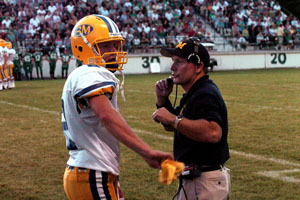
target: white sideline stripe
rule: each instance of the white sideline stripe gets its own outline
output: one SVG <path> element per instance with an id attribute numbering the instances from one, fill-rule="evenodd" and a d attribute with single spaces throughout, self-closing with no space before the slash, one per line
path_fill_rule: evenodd
<path id="1" fill-rule="evenodd" d="M 60 115 L 60 113 L 55 111 L 53 111 L 42 109 L 35 107 L 28 106 L 24 105 L 17 104 L 9 102 L 3 101 L 0 100 L 0 103 L 13 106 L 15 107 L 19 107 L 28 109 L 37 111 L 51 114 Z"/>
<path id="2" fill-rule="evenodd" d="M 254 159 L 262 161 L 267 161 L 283 165 L 287 165 L 296 167 L 300 167 L 300 164 L 295 163 L 280 159 L 279 159 L 268 157 L 263 156 L 249 153 L 242 152 L 230 149 L 230 152 L 231 154 L 243 157 Z M 161 139 L 173 140 L 173 137 L 166 136 L 158 134 L 155 134 L 155 133 L 134 128 L 133 130 L 138 133 L 140 133 L 146 135 L 151 135 Z"/>
<path id="3" fill-rule="evenodd" d="M 293 170 L 288 170 L 272 171 L 265 171 L 257 172 L 256 174 L 267 177 L 278 179 L 286 182 L 299 183 L 300 183 L 300 179 L 299 179 L 284 175 L 284 174 L 289 173 L 291 173 L 300 172 L 300 169 L 291 169 Z"/>
<path id="4" fill-rule="evenodd" d="M 300 164 L 295 163 L 280 159 L 272 158 L 254 154 L 237 151 L 230 149 L 230 153 L 234 155 L 240 156 L 253 159 L 272 162 L 283 165 L 287 165 L 296 167 L 300 167 Z M 53 114 L 55 115 L 60 116 L 61 113 L 59 112 L 47 110 L 29 106 L 23 105 L 2 101 L 0 99 L 0 103 L 9 105 L 17 107 L 19 107 L 46 113 Z M 161 139 L 172 140 L 173 140 L 173 137 L 162 135 L 160 134 L 156 134 L 152 132 L 133 128 L 134 131 L 145 135 L 150 135 Z"/>
<path id="5" fill-rule="evenodd" d="M 235 154 L 235 155 L 244 157 L 254 159 L 263 161 L 267 161 L 283 165 L 287 165 L 296 167 L 300 167 L 300 164 L 295 163 L 280 159 L 279 159 L 268 157 L 263 156 L 254 154 L 248 153 L 237 151 L 230 149 L 230 153 Z"/>
<path id="6" fill-rule="evenodd" d="M 250 107 L 254 107 L 262 109 L 266 109 L 281 110 L 288 110 L 293 111 L 300 112 L 300 109 L 292 108 L 290 106 L 284 107 L 280 107 L 268 106 L 254 105 L 241 103 L 231 102 L 227 102 L 225 103 L 232 104 L 236 104 Z"/>

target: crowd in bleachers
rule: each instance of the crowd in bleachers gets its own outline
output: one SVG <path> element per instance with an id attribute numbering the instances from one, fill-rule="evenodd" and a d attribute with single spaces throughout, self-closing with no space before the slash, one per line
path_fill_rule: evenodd
<path id="1" fill-rule="evenodd" d="M 288 11 L 284 12 L 279 3 L 273 0 L 252 0 L 248 1 L 244 0 L 239 1 L 235 0 L 213 0 L 215 1 L 207 0 L 198 0 L 196 4 L 197 12 L 219 33 L 224 36 L 229 36 L 230 40 L 235 47 L 242 50 L 247 48 L 248 45 L 253 45 L 261 49 L 299 49 L 300 43 L 300 21 L 294 16 L 288 13 Z"/>
<path id="2" fill-rule="evenodd" d="M 262 49 L 273 45 L 277 48 L 299 48 L 300 22 L 295 17 L 283 13 L 279 4 L 274 1 L 268 0 L 252 0 L 248 1 L 224 0 L 190 0 L 186 1 L 178 0 L 160 1 L 162 0 L 150 0 L 146 1 L 140 0 L 115 0 L 111 1 L 103 0 L 53 0 L 49 1 L 41 0 L 7 0 L 0 3 L 1 38 L 11 41 L 15 49 L 27 49 L 42 48 L 46 51 L 47 47 L 54 46 L 58 49 L 64 46 L 71 53 L 70 35 L 73 27 L 79 19 L 89 14 L 99 14 L 107 16 L 114 20 L 119 27 L 126 41 L 124 48 L 130 52 L 135 52 L 144 50 L 157 49 L 162 46 L 171 46 L 188 37 L 198 35 L 203 42 L 213 42 L 213 36 L 206 28 L 206 24 L 202 22 L 202 19 L 213 27 L 215 31 L 229 38 L 228 40 L 238 49 L 244 49 L 250 44 L 256 44 Z"/>

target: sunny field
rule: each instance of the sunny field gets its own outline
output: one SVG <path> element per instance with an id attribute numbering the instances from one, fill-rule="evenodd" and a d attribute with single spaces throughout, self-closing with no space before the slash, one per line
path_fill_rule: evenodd
<path id="1" fill-rule="evenodd" d="M 211 78 L 217 83 L 227 104 L 229 119 L 229 142 L 231 153 L 231 159 L 227 162 L 226 166 L 231 169 L 232 183 L 231 199 L 241 200 L 276 199 L 280 200 L 293 199 L 300 199 L 300 69 L 278 69 L 274 70 L 262 70 L 215 72 L 210 74 Z M 43 199 L 48 200 L 55 199 L 59 200 L 66 199 L 62 184 L 62 178 L 68 155 L 65 145 L 65 140 L 61 129 L 60 114 L 61 109 L 60 100 L 64 80 L 41 80 L 16 82 L 16 89 L 0 92 L 0 199 L 16 200 Z M 154 85 L 156 81 L 168 76 L 168 74 L 161 74 L 157 75 L 126 75 L 125 80 L 125 93 L 127 101 L 123 102 L 119 94 L 119 103 L 120 111 L 134 131 L 153 148 L 165 151 L 172 152 L 172 134 L 164 131 L 160 124 L 154 123 L 151 117 L 156 108 L 155 103 Z M 121 163 L 121 185 L 127 200 L 170 200 L 176 192 L 177 181 L 166 187 L 158 182 L 158 170 L 150 169 L 140 157 L 122 144 Z M 179 86 L 177 104 L 183 92 Z M 176 95 L 171 95 L 172 103 Z"/>

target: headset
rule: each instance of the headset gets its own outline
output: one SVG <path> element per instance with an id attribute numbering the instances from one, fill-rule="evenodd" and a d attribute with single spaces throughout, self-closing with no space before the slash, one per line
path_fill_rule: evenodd
<path id="1" fill-rule="evenodd" d="M 187 57 L 187 61 L 190 62 L 194 63 L 196 65 L 200 65 L 201 61 L 201 60 L 198 54 L 199 50 L 199 47 L 201 43 L 200 39 L 197 37 L 191 37 L 187 40 L 191 40 L 193 42 L 194 46 L 194 53 L 192 53 Z"/>

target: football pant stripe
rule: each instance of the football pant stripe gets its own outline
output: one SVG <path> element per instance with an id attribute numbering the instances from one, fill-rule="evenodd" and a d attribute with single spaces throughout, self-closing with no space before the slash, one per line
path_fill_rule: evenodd
<path id="1" fill-rule="evenodd" d="M 98 199 L 100 200 L 100 198 L 97 187 L 96 176 L 96 171 L 94 170 L 90 170 L 89 177 L 90 187 L 92 195 L 94 200 L 98 200 Z"/>

